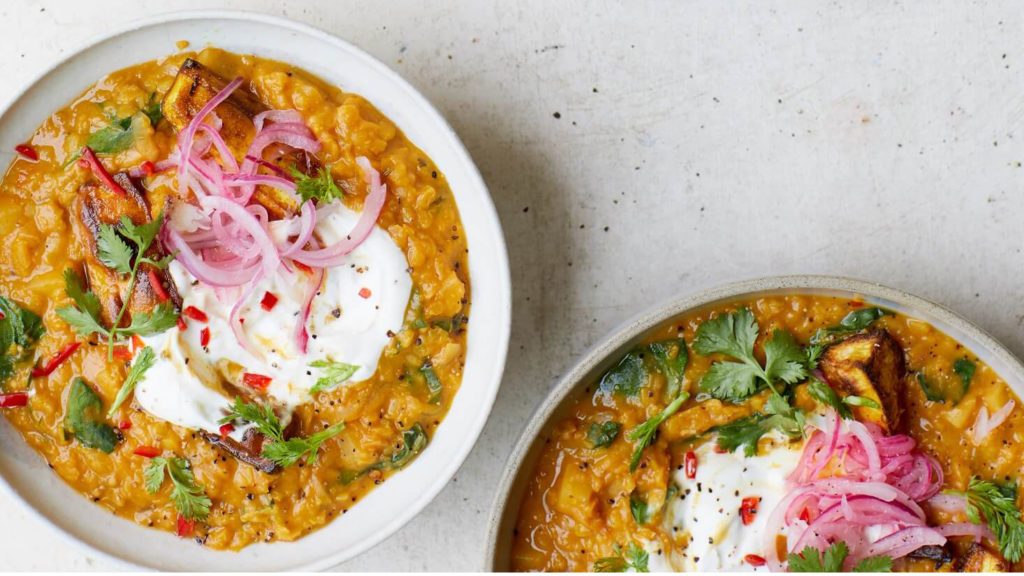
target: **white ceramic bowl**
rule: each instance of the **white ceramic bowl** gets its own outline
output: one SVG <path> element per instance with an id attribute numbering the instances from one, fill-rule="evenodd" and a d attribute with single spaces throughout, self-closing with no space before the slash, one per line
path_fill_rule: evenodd
<path id="1" fill-rule="evenodd" d="M 878 284 L 845 278 L 822 276 L 789 276 L 758 279 L 730 284 L 694 294 L 677 297 L 661 303 L 622 324 L 588 350 L 542 402 L 527 423 L 506 464 L 491 511 L 483 567 L 484 571 L 506 572 L 511 569 L 511 542 L 522 499 L 550 430 L 560 420 L 576 396 L 574 392 L 591 383 L 639 342 L 652 330 L 673 318 L 732 302 L 770 295 L 793 294 L 836 296 L 847 298 L 859 297 L 870 303 L 925 321 L 961 343 L 1001 376 L 1020 398 L 1024 398 L 1024 364 L 1003 346 L 981 329 L 955 313 L 917 296 Z"/>
<path id="2" fill-rule="evenodd" d="M 69 488 L 21 438 L 5 418 L 0 425 L 0 483 L 9 496 L 20 501 L 58 531 L 105 556 L 130 565 L 177 571 L 325 569 L 372 547 L 409 521 L 440 492 L 464 461 L 480 433 L 493 404 L 503 372 L 510 330 L 511 292 L 506 249 L 499 222 L 485 184 L 460 140 L 437 111 L 415 90 L 390 69 L 357 48 L 322 31 L 279 18 L 238 12 L 194 12 L 167 15 L 134 24 L 87 45 L 41 75 L 13 100 L 0 118 L 0 162 L 9 163 L 14 146 L 28 138 L 50 114 L 66 105 L 99 78 L 114 70 L 174 53 L 176 41 L 187 40 L 195 50 L 210 45 L 238 53 L 249 53 L 294 64 L 345 90 L 361 94 L 398 125 L 413 143 L 425 151 L 446 175 L 454 193 L 468 240 L 472 304 L 465 371 L 461 389 L 427 449 L 408 467 L 384 482 L 342 517 L 293 543 L 254 544 L 237 553 L 210 550 L 163 532 L 142 527 L 106 512 Z"/>

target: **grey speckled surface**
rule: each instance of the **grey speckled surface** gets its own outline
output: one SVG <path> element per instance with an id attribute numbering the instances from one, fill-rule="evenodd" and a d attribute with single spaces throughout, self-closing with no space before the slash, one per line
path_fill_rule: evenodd
<path id="1" fill-rule="evenodd" d="M 330 30 L 382 59 L 424 92 L 458 130 L 491 188 L 508 239 L 515 292 L 513 338 L 504 385 L 484 435 L 453 483 L 418 518 L 383 544 L 340 567 L 344 569 L 461 570 L 479 566 L 490 499 L 513 438 L 553 382 L 602 333 L 658 299 L 735 279 L 790 273 L 838 274 L 885 282 L 948 306 L 976 322 L 1019 355 L 1024 352 L 1024 287 L 1021 283 L 1022 146 L 1018 135 L 1024 115 L 1024 53 L 1020 38 L 1024 13 L 1017 2 L 922 1 L 893 3 L 793 1 L 776 10 L 759 3 L 636 2 L 398 3 L 179 0 L 173 8 L 244 8 L 284 15 Z M 78 3 L 54 0 L 0 4 L 0 99 L 5 100 L 38 69 L 108 25 L 166 10 L 168 1 Z M 106 567 L 61 541 L 5 499 L 0 501 L 0 569 L 89 569 Z"/>

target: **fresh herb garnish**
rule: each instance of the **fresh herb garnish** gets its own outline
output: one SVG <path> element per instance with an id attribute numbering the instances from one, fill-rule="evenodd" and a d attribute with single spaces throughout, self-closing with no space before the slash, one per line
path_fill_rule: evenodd
<path id="1" fill-rule="evenodd" d="M 595 561 L 593 567 L 595 572 L 601 572 L 605 573 L 614 572 L 625 572 L 631 568 L 637 572 L 649 572 L 648 565 L 649 555 L 645 550 L 635 543 L 630 542 L 624 552 L 618 544 L 613 545 L 615 556 L 601 558 Z"/>
<path id="2" fill-rule="evenodd" d="M 659 370 L 665 377 L 667 381 L 666 397 L 673 398 L 678 395 L 682 387 L 684 374 L 688 361 L 688 356 L 685 341 L 681 338 L 667 340 L 650 343 L 647 347 L 648 352 L 655 362 Z"/>
<path id="3" fill-rule="evenodd" d="M 653 512 L 647 502 L 638 492 L 634 491 L 630 496 L 630 511 L 636 523 L 641 526 L 647 524 L 650 520 Z"/>
<path id="4" fill-rule="evenodd" d="M 116 411 L 133 391 L 138 383 L 143 377 L 144 373 L 155 364 L 155 353 L 151 347 L 146 346 L 137 354 L 133 360 L 132 366 L 107 413 L 107 418 L 112 418 Z"/>
<path id="5" fill-rule="evenodd" d="M 158 99 L 156 93 L 152 91 L 146 104 L 141 108 L 141 112 L 148 118 L 152 127 L 155 128 L 163 117 L 162 105 L 162 101 Z"/>
<path id="6" fill-rule="evenodd" d="M 344 472 L 339 475 L 339 481 L 343 484 L 349 484 L 364 475 L 374 470 L 399 470 L 408 464 L 421 453 L 428 443 L 428 437 L 418 422 L 409 429 L 402 432 L 402 446 L 394 452 L 390 456 L 377 461 L 361 470 Z"/>
<path id="7" fill-rule="evenodd" d="M 873 408 L 874 409 L 881 409 L 880 404 L 873 399 L 861 396 L 853 395 L 848 395 L 842 398 L 843 403 L 853 406 Z"/>
<path id="8" fill-rule="evenodd" d="M 1021 511 L 1017 506 L 1017 486 L 1015 482 L 1000 483 L 984 480 L 973 476 L 966 491 L 947 490 L 946 493 L 964 496 L 967 502 L 966 511 L 968 518 L 975 524 L 987 524 L 997 538 L 1002 555 L 1011 562 L 1019 562 L 1024 554 L 1024 522 Z"/>
<path id="9" fill-rule="evenodd" d="M 759 328 L 749 308 L 740 308 L 734 313 L 722 315 L 705 322 L 698 328 L 693 348 L 702 355 L 723 354 L 740 362 L 714 362 L 701 380 L 700 389 L 718 399 L 735 403 L 743 401 L 761 389 L 764 384 L 777 394 L 776 383 L 794 384 L 807 376 L 807 355 L 788 332 L 775 330 L 771 338 L 764 343 L 765 363 L 763 367 L 754 354 L 754 346 Z"/>
<path id="10" fill-rule="evenodd" d="M 962 358 L 955 361 L 953 365 L 953 370 L 956 375 L 960 377 L 962 385 L 961 397 L 965 395 L 968 391 L 971 383 L 976 372 L 976 366 L 973 362 L 966 358 Z"/>
<path id="11" fill-rule="evenodd" d="M 81 378 L 74 378 L 68 398 L 67 410 L 64 422 L 65 430 L 72 435 L 86 447 L 98 449 L 108 454 L 112 452 L 120 439 L 116 431 L 110 425 L 103 421 L 102 401 L 97 393 Z"/>
<path id="12" fill-rule="evenodd" d="M 14 374 L 16 362 L 30 360 L 31 352 L 35 345 L 45 332 L 44 326 L 40 317 L 33 312 L 4 297 L 0 296 L 0 341 L 0 388 Z"/>
<path id="13" fill-rule="evenodd" d="M 593 448 L 603 448 L 611 445 L 618 436 L 621 429 L 621 424 L 613 421 L 608 421 L 600 423 L 595 422 L 590 424 L 587 436 L 590 443 Z"/>
<path id="14" fill-rule="evenodd" d="M 342 197 L 344 193 L 337 185 L 333 177 L 329 166 L 323 166 L 316 177 L 307 176 L 293 166 L 288 170 L 296 183 L 296 191 L 299 195 L 303 203 L 311 199 L 315 199 L 324 204 L 331 202 Z"/>
<path id="15" fill-rule="evenodd" d="M 282 424 L 274 412 L 269 402 L 259 403 L 245 403 L 237 396 L 227 415 L 220 419 L 221 425 L 240 420 L 252 423 L 258 431 L 273 442 L 264 444 L 261 456 L 283 467 L 291 466 L 305 457 L 306 463 L 311 465 L 316 463 L 319 449 L 323 442 L 344 430 L 344 422 L 340 422 L 304 438 L 296 438 L 284 439 Z"/>
<path id="16" fill-rule="evenodd" d="M 123 118 L 111 117 L 109 125 L 91 134 L 86 142 L 86 146 L 98 154 L 114 154 L 126 150 L 134 144 L 136 135 L 132 125 L 132 117 L 128 116 Z"/>
<path id="17" fill-rule="evenodd" d="M 420 368 L 420 372 L 423 376 L 429 392 L 428 402 L 435 404 L 440 403 L 443 386 L 430 361 L 428 359 Z"/>
<path id="18" fill-rule="evenodd" d="M 812 378 L 808 384 L 807 389 L 812 398 L 825 405 L 833 408 L 843 419 L 852 419 L 853 415 L 848 406 L 841 400 L 836 392 L 829 386 L 820 380 Z"/>
<path id="19" fill-rule="evenodd" d="M 832 544 L 822 553 L 819 549 L 807 546 L 799 554 L 793 553 L 788 554 L 788 568 L 790 572 L 826 572 L 830 573 L 843 572 L 843 564 L 849 554 L 849 550 L 845 542 L 840 541 Z M 886 556 L 875 556 L 862 559 L 852 568 L 852 572 L 892 572 L 893 558 Z"/>
<path id="20" fill-rule="evenodd" d="M 629 441 L 635 441 L 634 450 L 629 461 L 629 471 L 633 473 L 639 464 L 644 449 L 652 444 L 655 438 L 658 427 L 669 417 L 674 414 L 689 397 L 689 393 L 683 392 L 674 399 L 666 408 L 629 432 L 626 437 Z"/>
<path id="21" fill-rule="evenodd" d="M 171 479 L 172 485 L 170 497 L 173 504 L 180 514 L 187 520 L 195 520 L 204 521 L 207 517 L 212 504 L 202 485 L 197 484 L 188 460 L 181 457 L 174 457 L 170 458 L 159 456 L 152 459 L 144 471 L 145 487 L 149 493 L 154 494 L 159 491 L 164 482 L 165 474 Z"/>
<path id="22" fill-rule="evenodd" d="M 637 352 L 633 351 L 622 357 L 619 362 L 602 376 L 598 386 L 599 390 L 605 394 L 614 394 L 627 397 L 637 397 L 644 383 L 645 372 L 642 358 Z"/>
<path id="23" fill-rule="evenodd" d="M 112 360 L 115 343 L 131 335 L 148 336 L 162 332 L 176 325 L 178 315 L 170 301 L 157 304 L 150 313 L 134 313 L 128 326 L 121 327 L 121 322 L 128 309 L 138 278 L 140 266 L 144 263 L 163 270 L 173 258 L 173 254 L 155 261 L 145 255 L 155 240 L 163 221 L 163 213 L 147 224 L 137 225 L 123 215 L 119 229 L 101 223 L 97 247 L 98 258 L 107 266 L 120 274 L 128 274 L 130 278 L 126 294 L 122 295 L 122 305 L 110 329 L 104 327 L 100 319 L 100 304 L 96 295 L 85 290 L 81 277 L 73 270 L 65 270 L 65 291 L 75 305 L 58 308 L 56 313 L 83 337 L 99 334 L 106 338 L 108 347 L 108 360 Z M 133 244 L 133 249 L 125 239 Z"/>
<path id="24" fill-rule="evenodd" d="M 947 399 L 945 394 L 938 382 L 927 376 L 922 372 L 916 373 L 916 379 L 924 394 L 927 400 L 932 402 L 945 403 Z"/>
<path id="25" fill-rule="evenodd" d="M 344 428 L 344 422 L 339 422 L 305 438 L 294 437 L 286 440 L 269 443 L 263 447 L 262 456 L 274 462 L 283 467 L 287 467 L 296 463 L 305 456 L 307 465 L 312 465 L 316 463 L 319 449 L 322 443 L 341 432 Z"/>
<path id="26" fill-rule="evenodd" d="M 358 371 L 359 366 L 345 363 L 322 360 L 316 360 L 309 365 L 314 368 L 318 368 L 322 370 L 322 374 L 317 380 L 313 387 L 308 392 L 312 395 L 325 390 L 330 390 L 347 381 Z"/>
<path id="27" fill-rule="evenodd" d="M 752 456 L 756 454 L 759 441 L 763 436 L 773 430 L 777 430 L 790 437 L 802 437 L 805 420 L 804 414 L 792 406 L 780 395 L 772 395 L 766 403 L 764 413 L 757 413 L 708 430 L 717 433 L 717 444 L 720 449 L 730 452 L 742 447 L 745 456 Z"/>
<path id="28" fill-rule="evenodd" d="M 811 340 L 811 345 L 827 344 L 842 336 L 859 332 L 868 328 L 876 321 L 887 315 L 894 315 L 891 311 L 876 307 L 869 307 L 856 310 L 849 313 L 835 326 L 818 330 Z"/>

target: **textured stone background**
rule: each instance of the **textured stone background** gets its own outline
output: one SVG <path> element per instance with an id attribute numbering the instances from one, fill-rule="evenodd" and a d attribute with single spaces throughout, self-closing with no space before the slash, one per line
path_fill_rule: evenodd
<path id="1" fill-rule="evenodd" d="M 43 67 L 106 28 L 170 9 L 223 7 L 264 11 L 313 24 L 357 44 L 398 71 L 431 99 L 461 135 L 488 183 L 502 220 L 510 252 L 515 295 L 513 335 L 503 387 L 484 435 L 454 481 L 419 517 L 383 544 L 338 568 L 349 570 L 467 570 L 479 567 L 492 493 L 513 439 L 546 391 L 584 349 L 612 327 L 658 299 L 731 280 L 789 273 L 837 274 L 884 282 L 937 301 L 975 321 L 1019 354 L 1024 353 L 1024 286 L 1020 285 L 1023 153 L 1017 137 L 1024 112 L 1023 10 L 1018 2 L 913 1 L 896 2 L 796 0 L 773 9 L 760 2 L 437 2 L 143 0 L 134 2 L 55 0 L 0 3 L 0 99 L 5 101 Z M 0 569 L 103 569 L 106 565 L 60 540 L 6 499 L 0 499 Z"/>

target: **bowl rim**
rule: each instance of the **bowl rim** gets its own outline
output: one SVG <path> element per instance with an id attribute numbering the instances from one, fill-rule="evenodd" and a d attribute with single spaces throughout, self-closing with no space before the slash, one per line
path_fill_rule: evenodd
<path id="1" fill-rule="evenodd" d="M 0 104 L 0 118 L 37 84 L 79 55 L 115 38 L 144 28 L 182 21 L 219 19 L 267 24 L 310 36 L 348 52 L 391 82 L 409 99 L 422 108 L 442 132 L 466 176 L 467 187 L 480 191 L 480 217 L 486 218 L 486 228 L 493 230 L 497 261 L 493 261 L 491 273 L 496 275 L 496 283 L 500 290 L 495 296 L 502 321 L 496 326 L 490 325 L 498 351 L 498 362 L 492 365 L 486 403 L 476 406 L 476 417 L 469 418 L 465 436 L 454 457 L 449 460 L 414 504 L 396 516 L 386 525 L 357 544 L 328 554 L 316 560 L 291 566 L 288 570 L 321 571 L 351 559 L 375 546 L 390 537 L 423 511 L 451 481 L 478 442 L 495 403 L 503 378 L 511 332 L 512 288 L 507 246 L 500 220 L 485 181 L 465 145 L 445 118 L 431 102 L 402 76 L 378 59 L 354 44 L 320 28 L 281 16 L 245 10 L 219 9 L 198 9 L 173 11 L 135 19 L 93 36 L 65 51 L 22 84 L 8 99 Z M 21 497 L 4 476 L 0 474 L 0 492 L 43 525 L 83 552 L 100 558 L 118 568 L 132 570 L 154 570 L 151 566 L 140 565 L 92 546 L 53 521 Z M 238 553 L 226 550 L 225 554 Z"/>
<path id="2" fill-rule="evenodd" d="M 495 566 L 500 560 L 497 554 L 507 515 L 518 512 L 520 502 L 510 503 L 509 498 L 516 487 L 524 461 L 543 431 L 565 402 L 590 373 L 631 341 L 670 319 L 697 308 L 764 292 L 806 294 L 830 291 L 897 303 L 918 315 L 935 319 L 963 332 L 977 341 L 979 348 L 991 353 L 1009 369 L 1009 373 L 999 372 L 1000 377 L 1013 387 L 1012 382 L 1024 382 L 1024 364 L 1008 349 L 983 329 L 952 310 L 917 295 L 875 282 L 841 276 L 823 275 L 788 275 L 763 277 L 733 282 L 679 296 L 669 297 L 621 323 L 606 334 L 584 352 L 580 358 L 555 385 L 530 416 L 505 463 L 488 519 L 485 552 L 481 569 L 485 571 L 509 571 L 509 566 Z"/>

